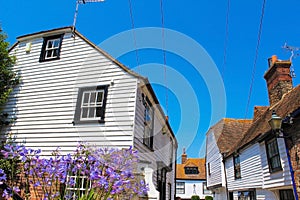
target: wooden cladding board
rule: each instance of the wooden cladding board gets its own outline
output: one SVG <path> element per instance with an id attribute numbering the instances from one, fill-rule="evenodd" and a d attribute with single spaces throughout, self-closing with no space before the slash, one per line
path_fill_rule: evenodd
<path id="1" fill-rule="evenodd" d="M 25 53 L 25 42 L 16 46 L 11 52 L 17 59 L 17 63 L 15 69 L 21 76 L 21 83 L 12 94 L 10 99 L 6 106 L 4 111 L 17 118 L 10 130 L 13 134 L 17 136 L 17 141 L 24 143 L 29 147 L 42 148 L 46 154 L 60 146 L 63 151 L 72 151 L 78 142 L 83 141 L 101 146 L 128 147 L 133 145 L 133 127 L 135 111 L 135 101 L 137 86 L 137 78 L 129 74 L 86 42 L 79 37 L 72 38 L 70 32 L 64 35 L 61 50 L 60 59 L 51 61 L 39 62 L 39 59 L 43 41 L 41 37 L 32 41 L 31 52 Z M 105 123 L 84 124 L 76 125 L 73 124 L 78 92 L 78 88 L 98 85 L 109 85 L 106 105 L 105 118 Z"/>

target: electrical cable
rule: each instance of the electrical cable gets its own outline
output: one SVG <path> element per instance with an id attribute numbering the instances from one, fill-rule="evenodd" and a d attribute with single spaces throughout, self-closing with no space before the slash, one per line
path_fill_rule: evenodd
<path id="1" fill-rule="evenodd" d="M 138 53 L 137 44 L 135 31 L 135 27 L 133 15 L 133 12 L 131 0 L 128 0 L 129 6 L 130 16 L 132 28 L 133 37 L 134 41 L 134 45 L 136 57 L 137 69 L 138 72 L 140 70 L 139 66 L 140 66 L 139 54 Z"/>
<path id="2" fill-rule="evenodd" d="M 168 88 L 167 79 L 166 62 L 166 57 L 165 40 L 165 26 L 164 17 L 163 2 L 164 1 L 160 0 L 160 7 L 161 15 L 162 31 L 162 45 L 163 55 L 164 71 L 164 77 L 166 97 L 165 102 L 166 100 L 165 104 L 167 117 L 168 115 Z"/>
<path id="3" fill-rule="evenodd" d="M 256 71 L 257 62 L 258 54 L 261 38 L 263 24 L 263 20 L 265 11 L 265 8 L 266 0 L 263 0 L 262 10 L 261 12 L 259 28 L 257 43 L 255 53 L 253 68 L 252 73 L 251 79 L 249 92 L 248 96 L 247 105 L 246 103 L 245 120 L 246 118 L 248 113 L 250 102 L 251 97 L 253 89 L 254 80 Z"/>

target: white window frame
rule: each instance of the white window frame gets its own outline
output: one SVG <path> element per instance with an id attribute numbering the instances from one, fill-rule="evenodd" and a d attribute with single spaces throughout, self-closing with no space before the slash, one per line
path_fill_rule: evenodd
<path id="1" fill-rule="evenodd" d="M 105 114 L 107 99 L 109 85 L 100 85 L 96 86 L 92 86 L 82 87 L 78 89 L 78 93 L 74 118 L 73 124 L 75 125 L 77 124 L 98 123 L 105 123 Z M 98 98 L 102 98 L 101 99 L 97 101 Z M 92 97 L 91 99 L 92 95 L 93 93 L 93 99 Z M 83 98 L 86 97 L 85 99 Z M 93 111 L 94 113 L 91 112 Z"/>
<path id="2" fill-rule="evenodd" d="M 87 180 L 87 178 L 86 176 L 67 176 L 67 183 L 69 183 L 71 178 L 73 178 L 75 183 L 75 186 L 71 186 L 67 184 L 66 188 L 67 192 L 72 192 L 73 194 L 73 199 L 76 199 L 76 195 L 79 190 L 80 196 L 80 197 L 87 191 L 85 190 L 89 190 L 92 186 L 92 182 Z M 77 183 L 77 179 L 80 179 L 81 181 L 80 185 L 76 185 Z M 85 185 L 85 182 L 88 181 L 89 187 L 88 185 L 88 189 Z"/>
<path id="3" fill-rule="evenodd" d="M 60 59 L 60 55 L 62 42 L 64 34 L 59 34 L 61 35 L 55 35 L 47 37 L 44 37 L 44 39 L 42 47 L 39 61 L 42 62 L 54 60 Z"/>
<path id="4" fill-rule="evenodd" d="M 44 59 L 46 60 L 56 58 L 59 56 L 59 51 L 61 40 L 60 38 L 54 38 L 56 39 L 51 39 L 47 40 L 47 42 L 45 48 L 45 57 Z M 48 47 L 50 42 L 52 43 L 52 44 L 50 48 Z M 54 52 L 57 51 L 57 55 L 54 56 Z M 50 52 L 51 56 L 48 56 L 48 52 Z M 56 44 L 57 44 L 57 46 L 53 46 Z"/>
<path id="5" fill-rule="evenodd" d="M 185 182 L 176 182 L 176 194 L 185 194 Z"/>
<path id="6" fill-rule="evenodd" d="M 91 90 L 83 91 L 82 95 L 81 110 L 80 116 L 80 120 L 87 120 L 96 119 L 100 117 L 101 116 L 97 116 L 97 109 L 101 109 L 102 105 L 103 107 L 104 94 L 104 90 L 102 89 L 98 90 Z M 95 93 L 95 102 L 91 102 L 91 99 L 92 93 Z M 90 94 L 89 95 L 88 99 L 89 98 L 87 103 L 84 102 L 85 98 L 84 98 L 86 94 Z M 98 100 L 98 94 L 101 93 L 102 93 L 101 97 L 102 97 L 100 102 L 96 101 Z M 87 109 L 87 117 L 83 117 L 84 109 Z M 91 117 L 90 113 L 93 109 L 94 113 L 91 118 L 90 115 Z"/>

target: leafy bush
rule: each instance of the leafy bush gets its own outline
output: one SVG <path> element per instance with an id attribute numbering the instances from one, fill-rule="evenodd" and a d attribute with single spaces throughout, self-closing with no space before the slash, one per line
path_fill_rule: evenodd
<path id="1" fill-rule="evenodd" d="M 209 196 L 205 196 L 205 200 L 213 200 L 213 197 Z"/>
<path id="2" fill-rule="evenodd" d="M 191 198 L 191 200 L 200 200 L 200 197 L 197 195 L 193 195 Z"/>

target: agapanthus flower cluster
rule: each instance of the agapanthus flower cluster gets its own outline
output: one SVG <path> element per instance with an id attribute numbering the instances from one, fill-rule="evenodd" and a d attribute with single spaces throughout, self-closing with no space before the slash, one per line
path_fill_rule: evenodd
<path id="1" fill-rule="evenodd" d="M 51 156 L 42 155 L 40 150 L 36 150 L 16 145 L 6 145 L 2 153 L 7 160 L 14 157 L 19 157 L 22 162 L 21 167 L 26 178 L 27 185 L 29 190 L 34 191 L 36 198 L 49 200 L 56 199 L 96 199 L 94 200 L 114 199 L 122 197 L 122 199 L 129 199 L 135 195 L 146 195 L 148 188 L 141 176 L 135 173 L 139 153 L 131 148 L 127 149 L 99 148 L 93 147 L 83 143 L 79 143 L 73 154 L 62 155 L 58 149 L 53 152 Z M 15 192 L 20 192 L 17 187 L 12 186 L 12 189 L 4 191 L 3 195 L 6 199 L 10 198 Z M 3 170 L 0 169 L 0 183 L 6 182 L 6 176 Z"/>

